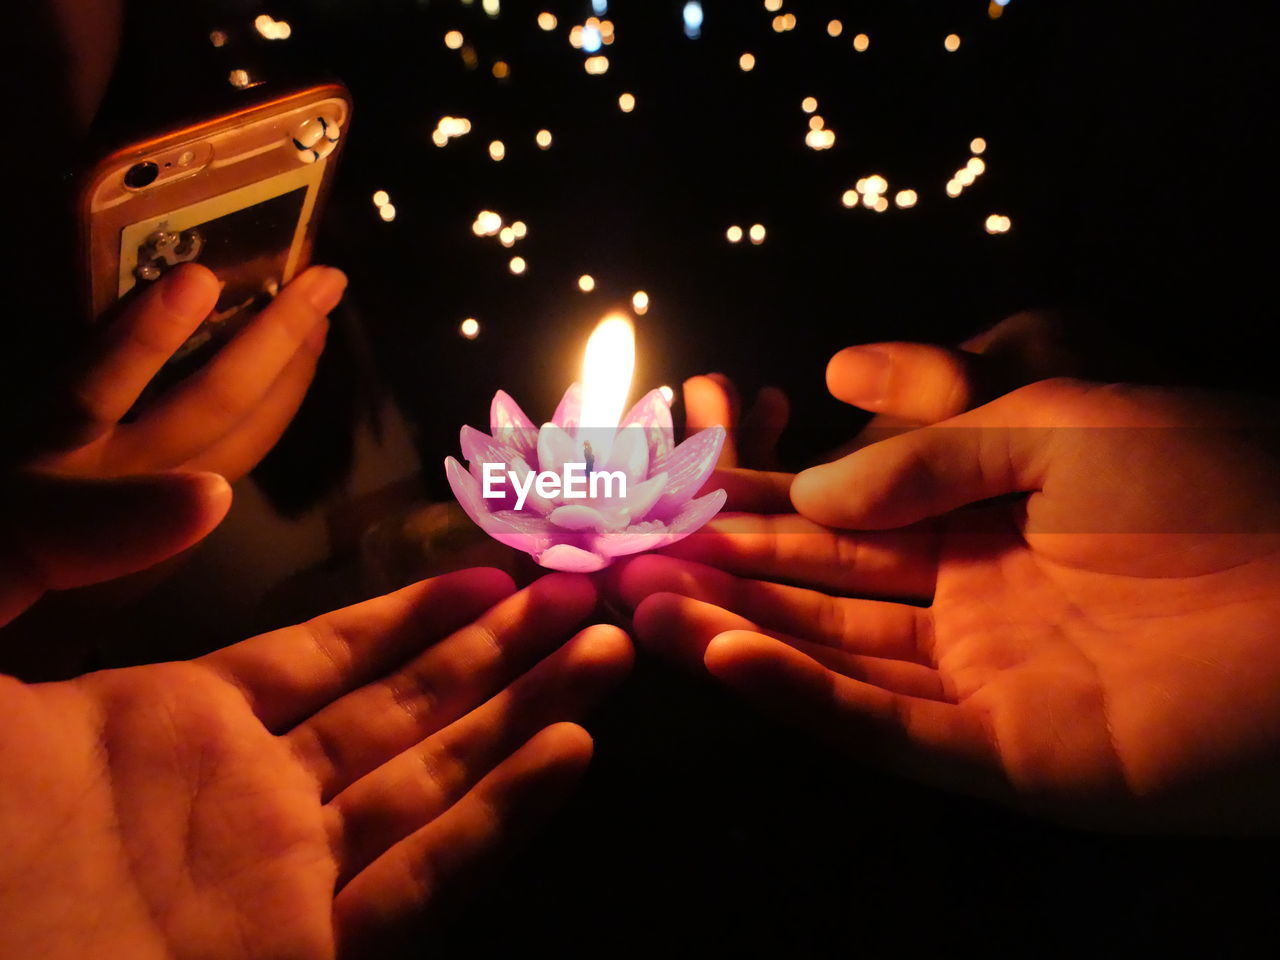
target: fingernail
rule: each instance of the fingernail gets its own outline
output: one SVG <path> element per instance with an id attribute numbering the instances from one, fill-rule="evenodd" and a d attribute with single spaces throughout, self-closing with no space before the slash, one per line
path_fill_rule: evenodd
<path id="1" fill-rule="evenodd" d="M 302 291 L 308 300 L 319 313 L 326 314 L 340 302 L 348 282 L 345 274 L 336 268 L 325 266 L 312 268 L 298 278 L 297 283 L 303 287 Z"/>
<path id="2" fill-rule="evenodd" d="M 161 294 L 165 306 L 170 310 L 182 316 L 197 317 L 203 319 L 213 308 L 216 303 L 218 292 L 217 282 L 207 269 L 185 266 L 170 273 L 165 279 Z"/>
<path id="3" fill-rule="evenodd" d="M 870 348 L 847 348 L 834 356 L 828 375 L 833 393 L 846 402 L 866 408 L 875 407 L 887 397 L 892 360 L 884 353 Z"/>

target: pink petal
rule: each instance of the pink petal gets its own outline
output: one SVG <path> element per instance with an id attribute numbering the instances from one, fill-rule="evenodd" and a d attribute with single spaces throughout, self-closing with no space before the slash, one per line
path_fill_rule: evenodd
<path id="1" fill-rule="evenodd" d="M 649 466 L 649 439 L 645 431 L 637 427 L 617 430 L 605 465 L 597 463 L 595 469 L 609 471 L 621 470 L 627 476 L 629 485 L 637 482 L 646 477 Z"/>
<path id="2" fill-rule="evenodd" d="M 723 507 L 727 499 L 726 490 L 718 489 L 685 504 L 668 525 L 670 539 L 666 542 L 673 543 L 695 532 L 712 519 Z"/>
<path id="3" fill-rule="evenodd" d="M 658 524 L 659 529 L 653 532 L 644 531 L 632 532 L 625 531 L 600 534 L 592 539 L 591 546 L 594 551 L 608 557 L 623 556 L 658 548 L 666 544 L 669 534 Z"/>
<path id="4" fill-rule="evenodd" d="M 643 428 L 648 436 L 651 461 L 669 454 L 674 447 L 674 429 L 669 405 L 659 390 L 655 389 L 648 393 L 636 403 L 623 419 L 620 426 L 624 428 L 635 426 Z"/>
<path id="5" fill-rule="evenodd" d="M 569 544 L 557 544 L 536 555 L 534 559 L 543 567 L 560 571 L 586 573 L 602 569 L 610 563 L 609 559 Z"/>
<path id="6" fill-rule="evenodd" d="M 564 462 L 583 462 L 583 452 L 571 435 L 555 422 L 544 424 L 539 432 L 537 444 L 538 466 L 541 471 L 548 471 L 561 474 Z"/>
<path id="7" fill-rule="evenodd" d="M 665 472 L 669 475 L 667 490 L 650 513 L 656 516 L 664 516 L 681 507 L 695 495 L 713 471 L 726 437 L 725 428 L 717 425 L 703 430 L 683 442 L 667 456 L 658 460 L 651 465 L 652 473 Z"/>
<path id="8" fill-rule="evenodd" d="M 554 414 L 551 422 L 571 433 L 575 431 L 581 421 L 581 385 L 575 382 L 567 389 Z"/>
<path id="9" fill-rule="evenodd" d="M 516 479 L 521 489 L 527 489 L 526 499 L 522 510 L 544 516 L 554 510 L 554 504 L 536 492 L 536 482 L 532 483 L 528 482 L 528 475 L 533 472 L 531 468 L 523 458 L 517 458 L 510 466 L 510 471 L 516 475 Z M 513 492 L 511 498 L 513 506 L 517 495 Z"/>
<path id="10" fill-rule="evenodd" d="M 452 456 L 445 459 L 446 474 L 455 497 L 464 511 L 481 529 L 498 542 L 529 553 L 541 552 L 552 545 L 554 528 L 543 518 L 522 515 L 514 511 L 490 512 L 487 499 L 483 498 L 480 486 L 467 470 Z"/>
<path id="11" fill-rule="evenodd" d="M 561 506 L 552 511 L 547 518 L 552 524 L 571 531 L 582 531 L 586 530 L 598 532 L 605 527 L 605 519 L 599 511 L 591 507 L 576 504 Z"/>
<path id="12" fill-rule="evenodd" d="M 536 446 L 537 427 L 525 414 L 516 402 L 505 392 L 499 389 L 492 400 L 490 416 L 491 432 L 498 441 L 511 445 L 527 458 L 532 455 Z"/>
<path id="13" fill-rule="evenodd" d="M 668 474 L 660 473 L 644 481 L 629 485 L 628 497 L 621 505 L 626 515 L 626 522 L 631 523 L 642 521 L 647 517 L 652 507 L 663 494 L 668 482 Z"/>
<path id="14" fill-rule="evenodd" d="M 692 501 L 688 502 L 670 523 L 665 525 L 655 521 L 650 521 L 617 533 L 604 533 L 592 538 L 591 548 L 596 552 L 609 557 L 621 556 L 660 548 L 680 540 L 699 529 L 718 513 L 726 501 L 727 495 L 724 490 L 718 490 Z"/>

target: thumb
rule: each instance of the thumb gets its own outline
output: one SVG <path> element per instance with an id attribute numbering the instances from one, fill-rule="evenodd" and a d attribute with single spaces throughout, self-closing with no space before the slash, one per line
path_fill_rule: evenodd
<path id="1" fill-rule="evenodd" d="M 828 390 L 839 400 L 872 412 L 911 423 L 931 424 L 956 415 L 971 407 L 984 391 L 980 379 L 982 358 L 967 352 L 934 345 L 903 342 L 887 342 L 849 347 L 835 354 L 827 365 L 826 376 Z"/>
<path id="2" fill-rule="evenodd" d="M 1015 391 L 981 407 L 937 424 L 874 443 L 838 460 L 799 472 L 791 487 L 791 501 L 800 514 L 828 526 L 854 529 L 888 529 L 904 526 L 988 498 L 1040 489 L 1047 468 L 1052 425 L 1059 414 L 1069 410 L 1080 389 L 1067 382 L 1048 381 Z"/>
<path id="3" fill-rule="evenodd" d="M 106 480 L 90 480 L 43 474 L 24 474 L 0 490 L 0 625 L 8 622 L 34 603 L 45 592 L 97 583 L 148 568 L 194 545 L 216 527 L 230 507 L 231 491 L 225 479 L 217 474 L 174 472 Z"/>

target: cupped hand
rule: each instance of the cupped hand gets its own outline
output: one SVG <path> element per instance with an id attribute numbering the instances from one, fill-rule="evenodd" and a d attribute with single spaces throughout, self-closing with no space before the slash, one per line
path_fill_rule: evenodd
<path id="1" fill-rule="evenodd" d="M 637 639 L 725 682 L 752 700 L 849 751 L 929 782 L 999 799 L 1073 823 L 1131 829 L 1275 830 L 1280 798 L 1280 508 L 1273 494 L 1280 476 L 1270 412 L 1204 395 L 1046 380 L 938 425 L 893 437 L 798 475 L 790 492 L 799 514 L 728 517 L 664 557 L 639 557 L 613 574 L 614 590 L 634 606 Z"/>
<path id="2" fill-rule="evenodd" d="M 506 574 L 480 568 L 445 576 L 233 646 L 194 661 L 101 672 L 63 683 L 27 685 L 0 676 L 0 952 L 10 958 L 112 957 L 329 958 L 339 953 L 382 956 L 393 932 L 447 910 L 479 867 L 553 807 L 583 770 L 593 747 L 576 720 L 627 670 L 631 654 L 627 636 L 612 626 L 592 626 L 564 641 L 595 607 L 596 591 L 586 578 L 557 573 L 517 593 Z"/>
<path id="3" fill-rule="evenodd" d="M 213 272 L 197 264 L 185 264 L 162 277 L 108 324 L 60 406 L 57 447 L 31 464 L 40 469 L 81 477 L 110 477 L 178 469 L 217 472 L 233 482 L 253 468 L 278 440 L 304 398 L 324 347 L 328 326 L 326 315 L 340 301 L 347 279 L 338 269 L 313 266 L 292 281 L 200 370 L 145 404 L 132 421 L 122 421 L 154 377 L 214 309 L 220 290 Z"/>

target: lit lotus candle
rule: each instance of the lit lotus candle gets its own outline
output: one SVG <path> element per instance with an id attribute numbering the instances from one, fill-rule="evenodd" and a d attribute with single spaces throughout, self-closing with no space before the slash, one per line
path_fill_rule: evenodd
<path id="1" fill-rule="evenodd" d="M 453 494 L 471 519 L 495 540 L 530 554 L 542 567 L 585 573 L 607 567 L 615 557 L 655 549 L 677 541 L 700 528 L 721 510 L 727 495 L 721 490 L 694 497 L 713 470 L 726 436 L 722 426 L 705 429 L 676 447 L 669 403 L 660 390 L 651 390 L 623 416 L 635 363 L 634 333 L 630 320 L 616 314 L 601 321 L 587 344 L 581 383 L 570 385 L 551 420 L 537 429 L 512 398 L 500 390 L 491 403 L 491 436 L 464 425 L 460 443 L 467 469 L 451 456 L 444 463 Z"/>

